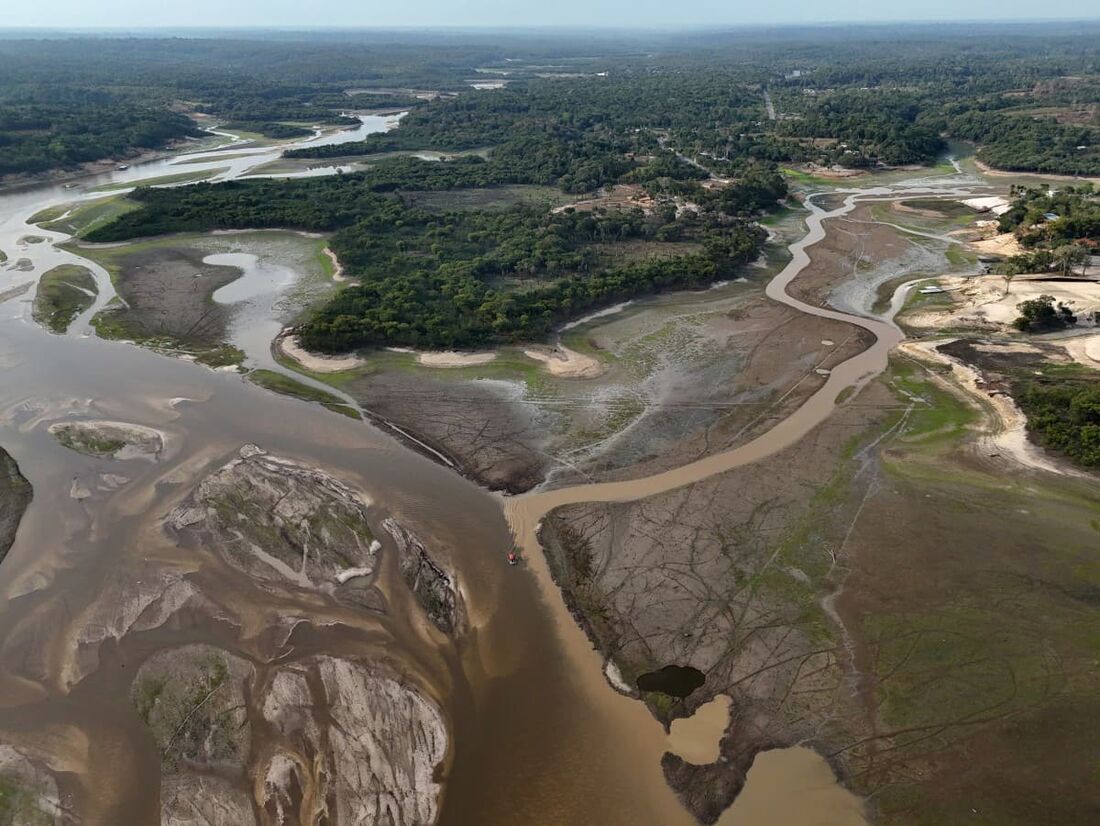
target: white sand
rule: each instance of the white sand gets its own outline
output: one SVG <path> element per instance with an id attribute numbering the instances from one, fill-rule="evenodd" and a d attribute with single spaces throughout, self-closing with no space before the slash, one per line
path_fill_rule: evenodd
<path id="1" fill-rule="evenodd" d="M 1013 256 L 1019 255 L 1025 252 L 1013 233 L 1002 233 L 976 241 L 970 242 L 970 246 L 978 252 L 992 255 Z"/>
<path id="2" fill-rule="evenodd" d="M 560 345 L 554 348 L 546 347 L 535 347 L 524 350 L 524 354 L 528 357 L 543 363 L 552 376 L 565 378 L 593 378 L 603 373 L 603 365 L 595 358 L 582 354 Z"/>
<path id="3" fill-rule="evenodd" d="M 1071 306 L 1078 317 L 1080 326 L 1091 326 L 1091 314 L 1100 310 L 1100 283 L 1049 280 L 1048 275 L 1039 280 L 1032 276 L 1017 276 L 1009 282 L 1001 275 L 986 275 L 969 278 L 947 276 L 937 279 L 937 283 L 957 299 L 952 306 L 935 306 L 906 313 L 904 323 L 911 328 L 932 329 L 965 326 L 990 328 L 996 325 L 1009 325 L 1019 316 L 1018 303 L 1049 294 L 1058 302 L 1063 302 Z"/>
<path id="4" fill-rule="evenodd" d="M 494 352 L 466 353 L 455 351 L 439 351 L 435 352 L 417 352 L 417 362 L 423 366 L 437 368 L 456 368 L 486 364 L 495 360 L 498 355 Z"/>
<path id="5" fill-rule="evenodd" d="M 1011 204 L 1004 198 L 999 196 L 991 196 L 989 197 L 982 197 L 963 200 L 962 203 L 967 206 L 979 211 L 988 211 L 998 216 L 1003 214 L 1011 208 Z"/>
<path id="6" fill-rule="evenodd" d="M 365 360 L 357 356 L 352 355 L 344 356 L 327 356 L 309 352 L 302 347 L 297 336 L 285 335 L 277 339 L 276 346 L 281 353 L 293 359 L 308 370 L 320 373 L 332 373 L 350 370 L 365 364 Z"/>
<path id="7" fill-rule="evenodd" d="M 1100 369 L 1100 333 L 1092 333 L 1087 335 L 1077 336 L 1054 342 L 1063 347 L 1071 358 L 1078 363 L 1089 368 Z"/>
<path id="8" fill-rule="evenodd" d="M 1026 417 L 1010 396 L 1000 393 L 991 396 L 985 389 L 979 373 L 975 368 L 935 349 L 939 345 L 946 344 L 955 339 L 943 339 L 930 342 L 903 342 L 898 348 L 921 360 L 934 360 L 951 366 L 953 382 L 939 378 L 948 388 L 956 387 L 961 389 L 984 409 L 992 411 L 993 421 L 980 438 L 979 443 L 983 452 L 991 455 L 1006 456 L 1018 465 L 1063 475 L 1088 476 L 1062 463 L 1058 463 L 1047 458 L 1038 447 L 1029 441 L 1026 430 Z M 938 378 L 932 373 L 933 381 Z"/>
<path id="9" fill-rule="evenodd" d="M 333 251 L 326 247 L 324 251 L 325 255 L 332 261 L 334 268 L 332 279 L 337 282 L 345 282 L 349 280 L 344 274 L 342 265 Z"/>

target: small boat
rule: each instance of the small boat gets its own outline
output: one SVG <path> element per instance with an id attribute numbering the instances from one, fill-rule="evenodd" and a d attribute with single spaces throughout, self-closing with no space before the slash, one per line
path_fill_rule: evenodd
<path id="1" fill-rule="evenodd" d="M 128 170 L 130 165 L 122 164 L 117 166 L 117 170 L 122 171 Z"/>
<path id="2" fill-rule="evenodd" d="M 508 555 L 508 561 L 509 565 L 515 565 L 518 563 L 519 559 L 518 555 L 515 551 L 511 551 Z"/>

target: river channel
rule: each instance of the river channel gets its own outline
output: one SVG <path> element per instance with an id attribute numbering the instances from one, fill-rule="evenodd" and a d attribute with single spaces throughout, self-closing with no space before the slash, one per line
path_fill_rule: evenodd
<path id="1" fill-rule="evenodd" d="M 105 270 L 53 245 L 65 238 L 25 223 L 38 210 L 96 196 L 87 190 L 176 172 L 230 167 L 216 179 L 230 179 L 277 158 L 281 149 L 240 147 L 150 162 L 81 181 L 75 190 L 54 184 L 0 194 L 0 250 L 35 267 L 31 272 L 0 269 L 0 292 L 31 282 L 58 264 L 79 263 L 93 270 L 101 289 L 95 306 L 80 317 L 66 336 L 51 335 L 29 318 L 33 290 L 0 303 L 0 444 L 11 453 L 34 488 L 34 498 L 0 574 L 0 740 L 48 757 L 68 805 L 88 824 L 159 823 L 158 756 L 127 695 L 135 668 L 154 651 L 199 641 L 243 651 L 248 646 L 219 623 L 186 620 L 104 644 L 89 675 L 72 685 L 74 641 L 113 593 L 121 575 L 153 560 L 170 563 L 232 600 L 253 631 L 288 613 L 308 620 L 289 638 L 295 657 L 321 651 L 386 657 L 400 666 L 444 707 L 452 733 L 440 823 L 456 824 L 684 824 L 694 823 L 664 782 L 659 761 L 668 744 L 665 732 L 641 703 L 614 692 L 604 678 L 600 658 L 571 618 L 551 581 L 534 535 L 539 520 L 555 506 L 582 501 L 622 501 L 659 493 L 762 458 L 796 442 L 829 415 L 841 393 L 878 375 L 901 334 L 888 318 L 856 316 L 806 305 L 787 295 L 786 287 L 808 263 L 807 248 L 825 236 L 827 219 L 849 212 L 860 200 L 970 193 L 958 179 L 849 192 L 845 204 L 830 211 L 811 203 L 807 235 L 791 247 L 792 261 L 768 286 L 768 296 L 805 312 L 860 325 L 876 336 L 873 347 L 833 369 L 826 383 L 804 405 L 766 434 L 739 447 L 647 479 L 550 490 L 502 501 L 373 427 L 258 388 L 239 377 L 89 334 L 89 320 L 114 294 Z M 348 483 L 416 534 L 458 570 L 471 628 L 456 644 L 416 625 L 399 600 L 386 615 L 357 616 L 338 606 L 275 599 L 237 574 L 176 547 L 159 528 L 162 519 L 206 470 L 223 462 L 247 442 L 327 471 Z M 777 823 L 862 824 L 859 802 L 836 786 L 824 761 L 800 748 L 757 761 L 743 796 L 721 822 L 749 826 Z M 160 462 L 113 462 L 78 454 L 61 446 L 46 430 L 51 423 L 91 418 L 121 420 L 161 430 L 168 446 Z M 108 471 L 128 479 L 121 487 L 74 499 L 72 491 Z M 387 118 L 379 117 L 354 130 L 313 140 L 348 140 L 385 128 Z M 516 535 L 531 565 L 511 569 L 503 558 Z"/>

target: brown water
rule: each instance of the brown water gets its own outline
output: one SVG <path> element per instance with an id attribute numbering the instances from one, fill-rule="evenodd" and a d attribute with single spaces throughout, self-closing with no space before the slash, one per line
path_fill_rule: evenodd
<path id="1" fill-rule="evenodd" d="M 891 323 L 807 307 L 783 292 L 807 261 L 805 248 L 824 235 L 823 220 L 852 208 L 855 196 L 840 210 L 812 212 L 807 237 L 792 247 L 794 259 L 769 288 L 769 295 L 804 311 L 854 322 L 876 334 L 875 346 L 836 368 L 818 394 L 767 434 L 741 447 L 647 479 L 543 492 L 505 501 L 495 498 L 367 425 L 261 390 L 238 377 L 86 335 L 90 310 L 67 336 L 52 336 L 31 322 L 25 298 L 0 303 L 0 442 L 16 459 L 36 490 L 15 544 L 0 571 L 0 738 L 43 757 L 59 774 L 66 800 L 89 824 L 156 823 L 158 761 L 151 741 L 127 700 L 129 680 L 144 657 L 163 647 L 203 641 L 256 657 L 258 631 L 286 616 L 308 619 L 291 637 L 292 659 L 323 651 L 387 657 L 444 706 L 454 735 L 441 818 L 443 824 L 685 824 L 693 822 L 664 783 L 659 764 L 667 735 L 642 705 L 609 689 L 597 654 L 565 610 L 534 539 L 535 525 L 551 508 L 574 501 L 624 501 L 674 488 L 763 457 L 795 442 L 829 414 L 840 391 L 865 382 L 885 366 L 887 352 L 901 338 Z M 275 597 L 213 558 L 176 547 L 160 532 L 159 521 L 202 474 L 248 442 L 327 470 L 349 482 L 415 532 L 459 571 L 473 627 L 456 646 L 413 620 L 415 609 L 390 570 L 381 579 L 392 608 L 384 617 L 347 610 L 312 595 Z M 98 669 L 74 684 L 74 636 L 120 606 L 111 583 L 147 564 L 191 573 L 207 592 L 231 606 L 246 627 L 243 633 L 197 616 L 102 647 Z M 52 422 L 86 417 L 117 419 L 161 429 L 171 447 L 161 463 L 114 462 L 73 454 L 46 432 Z M 48 244 L 18 246 L 20 236 L 45 233 L 24 224 L 33 211 L 80 197 L 80 192 L 53 186 L 0 196 L 0 247 L 13 259 L 32 258 L 34 273 L 0 272 L 0 291 L 33 280 L 54 265 L 81 260 Z M 753 770 L 744 799 L 774 791 L 801 795 L 808 771 L 800 751 L 764 758 L 771 773 Z M 92 481 L 103 471 L 128 476 L 128 485 L 79 502 L 68 495 L 74 479 Z M 223 166 L 228 155 L 235 176 L 272 158 L 267 154 L 211 153 L 197 165 Z M 172 172 L 163 161 L 99 177 L 87 186 Z M 504 563 L 510 528 L 522 539 L 531 566 L 514 570 Z M 105 272 L 93 266 L 102 287 L 97 308 L 113 294 Z M 816 769 L 814 784 L 834 791 L 836 786 Z M 731 822 L 775 823 L 766 813 Z M 814 806 L 834 806 L 814 793 Z M 888 196 L 888 191 L 867 191 L 862 197 Z"/>

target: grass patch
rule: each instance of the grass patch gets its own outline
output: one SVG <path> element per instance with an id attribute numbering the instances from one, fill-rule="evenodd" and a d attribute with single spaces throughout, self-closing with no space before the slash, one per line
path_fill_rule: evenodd
<path id="1" fill-rule="evenodd" d="M 33 319 L 55 333 L 64 334 L 77 316 L 93 305 L 98 290 L 93 274 L 84 267 L 76 265 L 63 265 L 47 271 L 40 279 L 33 307 Z"/>
<path id="2" fill-rule="evenodd" d="M 977 213 L 972 209 L 959 201 L 928 198 L 920 198 L 902 201 L 902 205 L 909 208 L 936 212 L 948 218 L 958 218 L 962 217 L 973 218 Z"/>
<path id="3" fill-rule="evenodd" d="M 95 315 L 90 322 L 99 337 L 111 340 L 131 341 L 136 344 L 166 355 L 190 357 L 197 362 L 213 368 L 238 366 L 244 361 L 244 353 L 237 347 L 224 343 L 207 346 L 196 344 L 186 344 L 174 338 L 163 336 L 142 334 L 129 328 L 116 311 L 121 308 L 121 304 L 114 303 Z"/>
<path id="4" fill-rule="evenodd" d="M 249 372 L 246 377 L 252 382 L 268 390 L 302 400 L 321 404 L 328 409 L 354 419 L 361 418 L 358 412 L 347 404 L 338 396 L 305 384 L 281 373 L 264 369 L 258 369 Z"/>
<path id="5" fill-rule="evenodd" d="M 103 456 L 108 456 L 112 455 L 126 446 L 126 442 L 119 439 L 99 438 L 90 433 L 76 432 L 71 429 L 59 430 L 56 437 L 59 443 L 73 451 L 88 455 Z"/>
<path id="6" fill-rule="evenodd" d="M 109 223 L 117 218 L 138 208 L 137 204 L 118 196 L 113 196 L 94 200 L 71 208 L 57 208 L 63 210 L 54 218 L 50 209 L 32 216 L 31 223 L 37 223 L 44 229 L 82 238 L 94 230 Z M 44 220 L 38 218 L 45 213 L 50 213 Z"/>
<path id="7" fill-rule="evenodd" d="M 87 190 L 94 193 L 109 192 L 139 187 L 166 185 L 189 182 L 196 182 L 214 177 L 227 171 L 230 167 L 221 167 L 214 169 L 178 173 L 126 182 L 119 182 L 106 184 Z"/>
<path id="8" fill-rule="evenodd" d="M 891 364 L 887 383 L 899 397 L 913 405 L 901 441 L 906 444 L 940 448 L 955 441 L 965 435 L 982 414 L 959 397 L 939 387 L 930 380 L 927 369 L 912 361 L 895 359 Z"/>
<path id="9" fill-rule="evenodd" d="M 961 246 L 957 244 L 950 244 L 945 251 L 945 257 L 953 266 L 961 268 L 973 266 L 977 261 L 977 256 L 973 253 L 967 251 Z"/>

